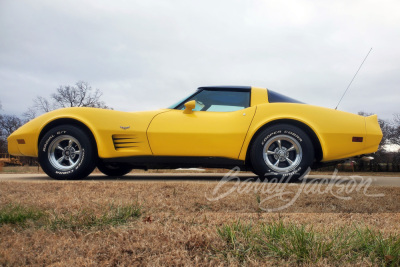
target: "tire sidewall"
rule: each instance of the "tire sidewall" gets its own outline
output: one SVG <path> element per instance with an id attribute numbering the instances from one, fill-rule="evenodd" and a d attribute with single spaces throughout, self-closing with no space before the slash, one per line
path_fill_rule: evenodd
<path id="1" fill-rule="evenodd" d="M 314 160 L 314 148 L 310 138 L 308 136 L 303 130 L 295 126 L 287 124 L 277 124 L 261 131 L 254 140 L 251 147 L 250 154 L 251 163 L 255 173 L 261 177 L 270 178 L 276 178 L 280 179 L 285 178 L 289 178 L 293 181 L 297 181 L 312 164 Z M 302 151 L 302 157 L 298 166 L 289 172 L 280 173 L 269 168 L 265 162 L 263 154 L 264 145 L 272 138 L 279 135 L 285 135 L 293 138 L 300 144 Z"/>
<path id="2" fill-rule="evenodd" d="M 100 161 L 97 164 L 97 168 L 105 175 L 113 177 L 122 176 L 130 172 L 132 169 L 133 168 L 128 165 L 123 163 L 107 163 Z"/>
<path id="3" fill-rule="evenodd" d="M 59 126 L 52 129 L 47 132 L 40 141 L 38 154 L 39 162 L 42 168 L 46 174 L 55 179 L 64 180 L 81 179 L 85 177 L 91 173 L 95 167 L 96 158 L 95 151 L 94 147 L 90 139 L 84 131 L 77 127 L 69 125 Z M 81 146 L 81 157 L 79 162 L 77 166 L 72 169 L 67 171 L 63 171 L 58 169 L 51 164 L 49 160 L 48 151 L 53 140 L 62 135 L 68 135 L 73 137 L 78 140 Z"/>

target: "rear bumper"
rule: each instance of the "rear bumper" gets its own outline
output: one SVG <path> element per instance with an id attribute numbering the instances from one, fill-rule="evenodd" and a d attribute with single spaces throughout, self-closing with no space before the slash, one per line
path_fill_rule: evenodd
<path id="1" fill-rule="evenodd" d="M 355 115 L 350 117 L 339 126 L 338 129 L 331 129 L 328 133 L 324 133 L 324 156 L 321 162 L 327 162 L 354 157 L 360 155 L 373 153 L 377 151 L 382 138 L 382 132 L 378 120 L 377 115 L 373 115 L 368 117 L 364 117 Z M 354 137 L 361 138 L 362 142 L 353 140 Z"/>
<path id="2" fill-rule="evenodd" d="M 366 132 L 366 136 L 364 145 L 364 149 L 361 154 L 367 154 L 377 152 L 378 148 L 383 136 L 378 120 L 377 115 L 373 115 L 371 116 L 365 117 Z"/>

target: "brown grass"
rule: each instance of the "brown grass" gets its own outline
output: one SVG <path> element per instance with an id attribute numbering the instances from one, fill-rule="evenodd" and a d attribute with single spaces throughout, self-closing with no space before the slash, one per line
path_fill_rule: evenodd
<path id="1" fill-rule="evenodd" d="M 303 192 L 294 204 L 280 213 L 267 213 L 261 210 L 267 204 L 263 201 L 268 194 L 253 191 L 241 194 L 236 191 L 227 197 L 214 202 L 207 200 L 205 196 L 211 196 L 217 182 L 136 182 L 132 183 L 92 181 L 68 182 L 53 181 L 36 183 L 28 182 L 0 182 L 0 207 L 12 204 L 35 208 L 43 211 L 49 216 L 66 216 L 88 210 L 98 215 L 111 204 L 116 205 L 123 205 L 131 203 L 141 203 L 143 214 L 140 218 L 118 226 L 86 228 L 61 228 L 56 230 L 31 222 L 24 226 L 6 224 L 0 225 L 0 265 L 96 266 L 101 265 L 126 266 L 183 265 L 239 265 L 238 261 L 222 257 L 216 252 L 224 248 L 225 244 L 217 234 L 216 227 L 239 220 L 245 223 L 266 223 L 279 220 L 300 225 L 311 225 L 314 230 L 322 233 L 340 227 L 361 226 L 382 231 L 383 235 L 400 235 L 400 188 L 372 187 L 367 190 L 369 194 L 384 194 L 384 197 L 377 198 L 365 197 L 362 191 L 346 194 L 351 200 L 341 200 L 328 193 L 321 195 Z M 289 264 L 289 262 L 271 257 L 247 259 L 246 265 L 272 264 Z M 371 264 L 367 259 L 359 259 L 355 264 L 362 265 Z M 321 261 L 315 265 L 337 265 L 337 263 Z M 296 191 L 302 185 L 292 185 L 289 190 Z M 232 183 L 222 188 L 226 191 L 233 187 Z M 284 201 L 277 199 L 270 206 Z M 255 186 L 254 182 L 246 186 Z M 327 188 L 323 185 L 321 191 Z M 347 265 L 351 263 L 340 263 Z"/>

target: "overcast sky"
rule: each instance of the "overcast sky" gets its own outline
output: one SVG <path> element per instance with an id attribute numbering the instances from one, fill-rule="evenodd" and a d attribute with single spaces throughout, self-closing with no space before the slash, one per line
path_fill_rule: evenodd
<path id="1" fill-rule="evenodd" d="M 362 111 L 377 113 L 381 118 L 390 119 L 393 113 L 400 113 L 400 4 L 399 0 L 387 1 L 350 0 L 320 1 L 289 0 L 285 1 L 237 0 L 148 0 L 106 1 L 92 0 L 46 1 L 0 0 L 0 101 L 3 107 L 2 113 L 21 115 L 32 103 L 32 99 L 39 95 L 48 96 L 61 85 L 71 85 L 80 80 L 86 81 L 103 92 L 103 100 L 116 110 L 131 111 L 156 109 L 168 106 L 193 92 L 197 87 L 207 85 L 248 85 L 266 87 L 311 104 L 334 108 L 348 84 L 371 47 L 372 51 L 338 109 L 355 113 Z"/>

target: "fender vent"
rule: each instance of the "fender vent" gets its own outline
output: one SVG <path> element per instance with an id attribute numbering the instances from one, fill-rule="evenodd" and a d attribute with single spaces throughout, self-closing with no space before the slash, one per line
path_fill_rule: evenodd
<path id="1" fill-rule="evenodd" d="M 128 150 L 133 148 L 137 148 L 139 146 L 141 142 L 136 135 L 129 135 L 120 134 L 116 135 L 113 135 L 112 137 L 114 146 L 116 150 Z"/>

